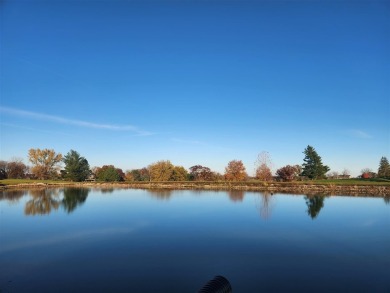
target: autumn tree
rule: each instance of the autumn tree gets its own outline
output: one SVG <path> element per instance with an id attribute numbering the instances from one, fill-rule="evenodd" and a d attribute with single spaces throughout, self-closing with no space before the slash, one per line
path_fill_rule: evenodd
<path id="1" fill-rule="evenodd" d="M 64 177 L 72 181 L 74 181 L 78 182 L 83 181 L 88 178 L 88 177 L 90 173 L 90 169 L 88 161 L 83 157 L 81 157 L 79 153 L 77 151 L 71 150 L 64 156 L 63 162 L 65 163 Z"/>
<path id="2" fill-rule="evenodd" d="M 29 169 L 23 162 L 23 159 L 18 158 L 14 158 L 9 161 L 10 162 L 4 161 L 0 161 L 0 179 L 21 179 L 25 178 L 27 173 Z"/>
<path id="3" fill-rule="evenodd" d="M 151 181 L 172 181 L 172 177 L 174 170 L 174 165 L 168 160 L 166 161 L 162 160 L 155 163 L 153 163 L 148 167 L 151 179 Z"/>
<path id="4" fill-rule="evenodd" d="M 304 151 L 305 156 L 303 166 L 303 170 L 302 175 L 307 177 L 310 179 L 320 179 L 325 177 L 325 175 L 330 169 L 327 165 L 323 165 L 321 157 L 317 154 L 316 150 L 312 146 L 308 145 L 306 149 Z"/>
<path id="5" fill-rule="evenodd" d="M 134 169 L 126 172 L 126 173 L 125 177 L 127 181 L 150 181 L 150 178 L 149 171 L 147 168 L 144 168 L 140 169 Z"/>
<path id="6" fill-rule="evenodd" d="M 184 167 L 180 166 L 174 166 L 169 160 L 165 161 L 162 160 L 152 164 L 148 166 L 151 181 L 184 181 L 188 179 L 188 173 Z"/>
<path id="7" fill-rule="evenodd" d="M 117 181 L 123 181 L 125 176 L 122 170 L 114 167 L 113 165 L 105 165 L 100 168 L 96 168 L 95 175 L 98 181 L 114 182 Z"/>
<path id="8" fill-rule="evenodd" d="M 257 159 L 255 163 L 256 171 L 255 169 L 256 179 L 258 179 L 264 181 L 271 181 L 273 178 L 271 169 L 272 167 L 272 162 L 270 158 L 270 156 L 268 152 L 263 151 L 263 152 L 259 154 Z"/>
<path id="9" fill-rule="evenodd" d="M 17 158 L 13 158 L 12 160 L 7 163 L 6 168 L 7 178 L 12 179 L 22 179 L 26 177 L 26 174 L 28 170 L 28 167 L 24 164 L 22 159 Z"/>
<path id="10" fill-rule="evenodd" d="M 374 178 L 376 174 L 373 172 L 372 171 L 370 168 L 365 168 L 361 170 L 361 178 L 366 179 Z"/>
<path id="11" fill-rule="evenodd" d="M 276 173 L 281 179 L 287 181 L 291 181 L 297 178 L 299 175 L 301 171 L 301 169 L 299 165 L 291 166 L 292 165 L 287 165 L 277 170 Z"/>
<path id="12" fill-rule="evenodd" d="M 176 181 L 184 181 L 188 180 L 188 173 L 186 169 L 184 167 L 180 166 L 175 166 L 173 170 L 173 174 L 172 175 L 171 180 Z"/>
<path id="13" fill-rule="evenodd" d="M 246 169 L 244 165 L 241 160 L 233 160 L 228 163 L 228 165 L 225 169 L 225 179 L 229 181 L 242 181 L 246 180 L 247 176 Z"/>
<path id="14" fill-rule="evenodd" d="M 47 179 L 55 177 L 58 170 L 58 165 L 62 160 L 62 156 L 59 152 L 58 154 L 52 149 L 42 149 L 36 148 L 38 149 L 30 149 L 28 154 L 29 160 L 33 165 L 31 172 L 39 179 Z"/>
<path id="15" fill-rule="evenodd" d="M 116 170 L 120 178 L 119 181 L 124 181 L 125 179 L 125 174 L 121 168 L 116 168 Z"/>
<path id="16" fill-rule="evenodd" d="M 377 176 L 380 178 L 386 178 L 390 177 L 390 166 L 389 162 L 387 158 L 383 156 L 384 157 L 381 157 Z"/>
<path id="17" fill-rule="evenodd" d="M 148 168 L 144 168 L 146 167 L 139 169 L 139 177 L 140 181 L 150 181 L 150 174 Z"/>
<path id="18" fill-rule="evenodd" d="M 129 181 L 132 182 L 136 181 L 135 178 L 135 177 L 132 172 L 132 171 L 136 171 L 134 170 L 127 170 L 125 174 L 125 181 Z"/>
<path id="19" fill-rule="evenodd" d="M 209 181 L 214 180 L 214 175 L 210 168 L 202 166 L 203 165 L 196 165 L 189 168 L 190 172 L 190 178 L 191 180 L 200 181 Z"/>

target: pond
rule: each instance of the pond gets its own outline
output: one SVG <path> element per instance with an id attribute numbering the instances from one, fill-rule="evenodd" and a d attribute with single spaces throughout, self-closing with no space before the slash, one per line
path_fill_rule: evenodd
<path id="1" fill-rule="evenodd" d="M 228 279 L 234 292 L 390 292 L 390 206 L 388 198 L 377 198 L 338 196 L 313 196 L 235 191 L 188 191 L 117 189 L 87 189 L 63 188 L 53 189 L 14 191 L 0 191 L 0 292 L 182 292 L 196 292 L 209 280 L 219 274 Z"/>

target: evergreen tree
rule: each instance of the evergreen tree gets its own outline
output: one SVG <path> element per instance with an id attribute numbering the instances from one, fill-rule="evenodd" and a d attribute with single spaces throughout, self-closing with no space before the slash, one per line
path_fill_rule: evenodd
<path id="1" fill-rule="evenodd" d="M 73 150 L 70 150 L 64 158 L 63 161 L 65 164 L 64 177 L 73 181 L 80 182 L 80 181 L 84 181 L 89 176 L 90 172 L 89 164 L 87 160 L 83 157 L 81 157 L 79 153 Z"/>
<path id="2" fill-rule="evenodd" d="M 321 157 L 317 154 L 316 150 L 312 146 L 308 145 L 306 149 L 304 151 L 305 156 L 303 166 L 303 170 L 302 175 L 307 177 L 311 179 L 320 179 L 325 177 L 325 175 L 330 169 L 327 165 L 323 165 Z"/>
<path id="3" fill-rule="evenodd" d="M 385 178 L 390 177 L 390 165 L 388 159 L 386 157 L 382 157 L 380 161 L 379 167 L 378 170 L 378 177 L 381 178 Z"/>

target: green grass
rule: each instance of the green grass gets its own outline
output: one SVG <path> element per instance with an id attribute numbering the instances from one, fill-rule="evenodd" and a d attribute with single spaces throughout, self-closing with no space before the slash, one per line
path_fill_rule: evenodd
<path id="1" fill-rule="evenodd" d="M 29 184 L 42 183 L 51 184 L 60 183 L 64 183 L 64 181 L 56 180 L 45 180 L 27 179 L 2 179 L 4 180 L 0 180 L 0 185 L 8 185 L 25 184 Z"/>
<path id="2" fill-rule="evenodd" d="M 315 184 L 322 184 L 327 185 L 331 184 L 336 185 L 390 185 L 390 180 L 377 178 L 372 178 L 374 179 L 337 179 L 325 180 L 327 179 L 322 180 L 304 181 L 304 183 L 311 182 Z"/>

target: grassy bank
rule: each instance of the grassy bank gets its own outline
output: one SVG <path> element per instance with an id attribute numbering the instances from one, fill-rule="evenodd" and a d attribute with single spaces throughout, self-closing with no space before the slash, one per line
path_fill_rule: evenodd
<path id="1" fill-rule="evenodd" d="M 176 181 L 162 182 L 76 182 L 48 180 L 0 180 L 0 189 L 16 189 L 39 188 L 62 187 L 111 188 L 145 189 L 160 190 L 166 189 L 175 190 L 225 190 L 256 191 L 274 193 L 309 194 L 343 195 L 364 196 L 390 196 L 390 181 L 365 180 L 353 179 L 351 180 L 328 180 L 288 182 L 265 182 L 252 180 L 243 182 L 217 181 L 219 182 L 184 181 L 178 182 Z"/>
<path id="2" fill-rule="evenodd" d="M 224 185 L 247 186 L 261 186 L 278 185 L 282 186 L 305 185 L 330 185 L 353 186 L 357 185 L 372 186 L 390 186 L 390 180 L 373 178 L 375 179 L 344 179 L 322 180 L 293 181 L 289 182 L 276 182 L 278 181 L 267 182 L 255 180 L 251 180 L 238 182 L 222 181 L 182 181 L 156 182 L 152 182 L 153 184 L 160 183 L 168 183 L 172 185 L 192 184 L 197 186 L 202 185 Z M 81 185 L 83 184 L 90 185 L 91 182 L 73 182 L 61 180 L 46 180 L 24 179 L 5 179 L 0 181 L 0 186 L 15 185 L 45 184 L 52 185 L 58 184 L 59 185 L 68 185 L 73 184 Z M 112 182 L 115 184 L 126 184 L 149 185 L 151 182 L 142 181 L 132 182 L 127 181 L 123 182 Z M 98 184 L 103 183 L 110 184 L 110 182 L 98 182 L 92 182 Z"/>
<path id="3" fill-rule="evenodd" d="M 50 184 L 63 183 L 66 181 L 52 180 L 45 180 L 19 179 L 2 179 L 4 180 L 0 180 L 0 185 L 6 186 L 9 185 L 28 184 L 39 184 L 37 183 Z"/>

